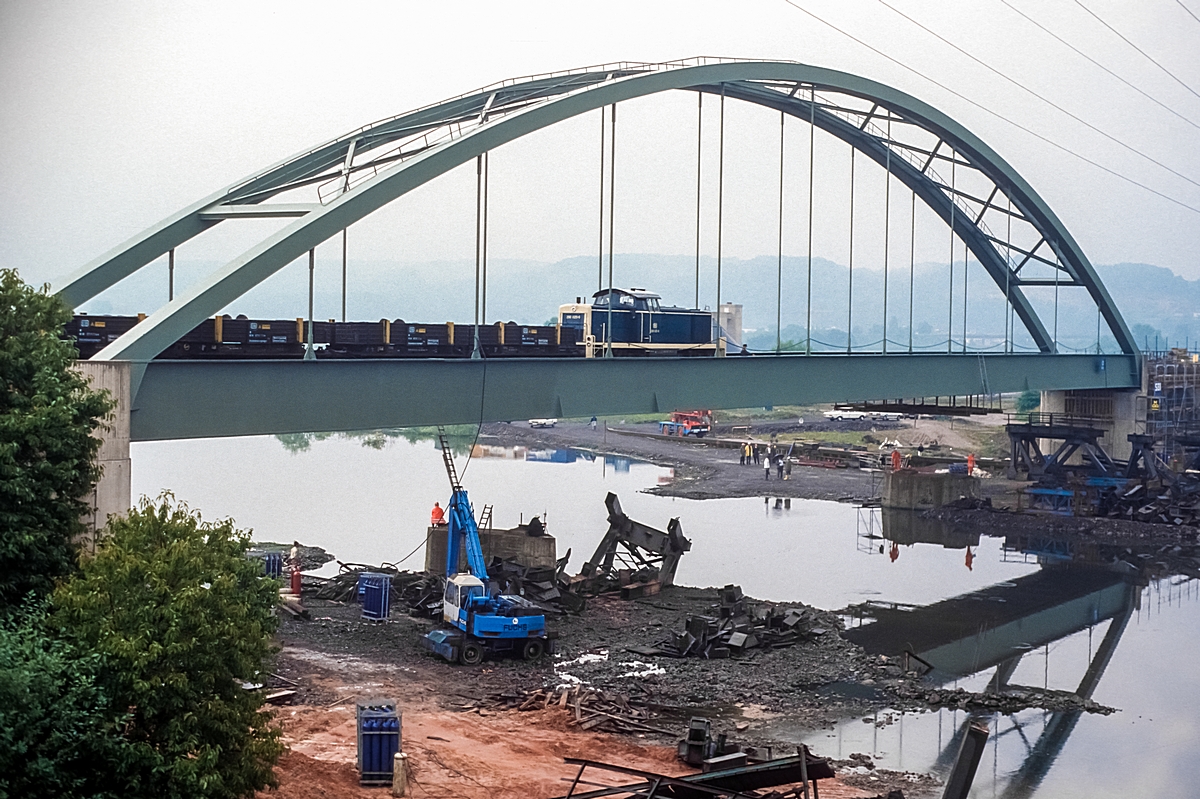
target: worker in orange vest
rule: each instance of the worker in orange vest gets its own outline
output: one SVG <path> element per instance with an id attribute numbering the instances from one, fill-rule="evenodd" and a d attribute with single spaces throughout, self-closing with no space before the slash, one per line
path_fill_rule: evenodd
<path id="1" fill-rule="evenodd" d="M 898 450 L 894 449 L 891 454 L 891 466 L 893 471 L 900 470 L 902 462 L 902 457 Z"/>
<path id="2" fill-rule="evenodd" d="M 434 527 L 446 525 L 446 522 L 443 510 L 438 502 L 435 503 L 431 512 L 431 520 L 430 525 Z"/>
<path id="3" fill-rule="evenodd" d="M 968 455 L 967 462 L 967 471 L 968 475 L 974 474 L 975 466 L 975 456 L 973 453 Z"/>

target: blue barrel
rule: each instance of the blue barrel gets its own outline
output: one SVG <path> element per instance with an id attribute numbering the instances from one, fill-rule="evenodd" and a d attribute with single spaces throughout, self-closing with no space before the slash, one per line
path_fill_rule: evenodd
<path id="1" fill-rule="evenodd" d="M 282 570 L 283 554 L 280 552 L 269 552 L 265 554 L 264 562 L 265 576 L 276 579 L 282 579 Z"/>

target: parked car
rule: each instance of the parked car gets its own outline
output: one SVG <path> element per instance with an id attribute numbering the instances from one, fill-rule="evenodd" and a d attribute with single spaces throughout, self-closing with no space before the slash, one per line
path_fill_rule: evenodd
<path id="1" fill-rule="evenodd" d="M 867 418 L 868 414 L 864 412 L 846 409 L 836 409 L 824 412 L 824 416 L 828 419 L 835 421 L 855 421 Z"/>
<path id="2" fill-rule="evenodd" d="M 541 418 L 537 419 L 531 419 L 528 421 L 530 428 L 554 428 L 558 422 L 557 418 Z"/>

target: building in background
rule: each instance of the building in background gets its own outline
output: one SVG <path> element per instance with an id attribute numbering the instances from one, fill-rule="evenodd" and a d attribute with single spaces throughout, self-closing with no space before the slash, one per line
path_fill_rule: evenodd
<path id="1" fill-rule="evenodd" d="M 721 332 L 730 344 L 740 348 L 743 342 L 743 329 L 742 324 L 743 308 L 742 304 L 722 303 L 719 308 L 718 322 Z"/>

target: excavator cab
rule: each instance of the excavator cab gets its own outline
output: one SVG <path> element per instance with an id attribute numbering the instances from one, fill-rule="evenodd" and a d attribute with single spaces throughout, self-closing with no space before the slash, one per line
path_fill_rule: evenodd
<path id="1" fill-rule="evenodd" d="M 460 573 L 447 580 L 443 606 L 443 620 L 465 631 L 467 626 L 468 610 L 472 598 L 486 598 L 487 590 L 484 584 L 479 578 L 467 573 Z"/>

